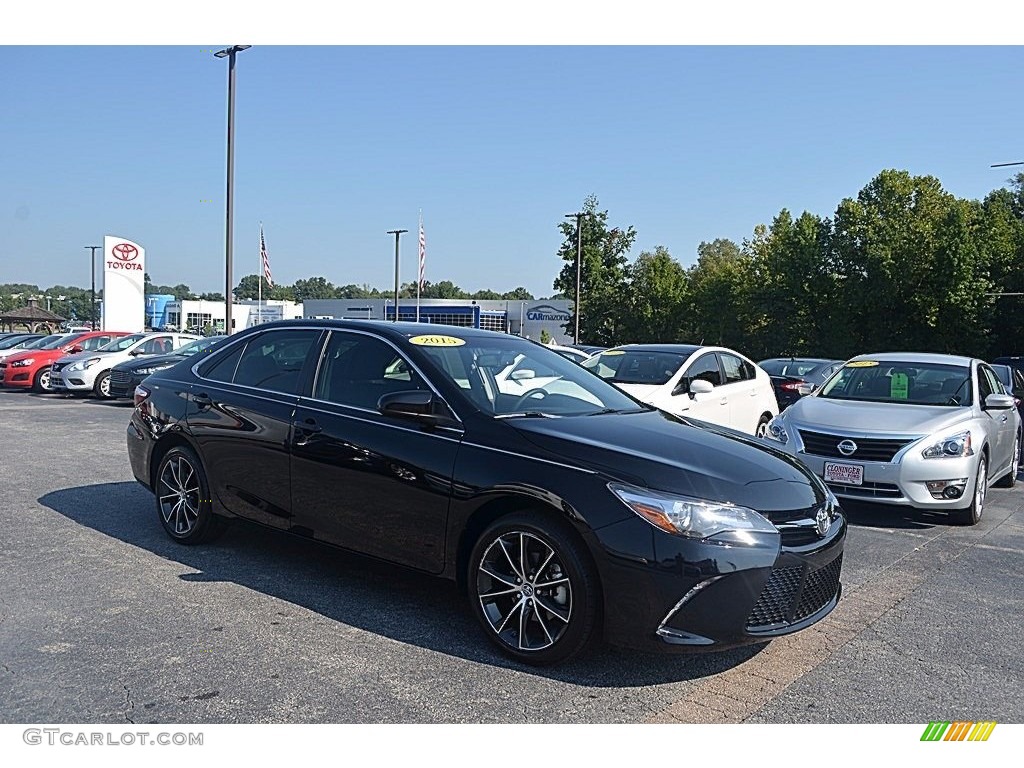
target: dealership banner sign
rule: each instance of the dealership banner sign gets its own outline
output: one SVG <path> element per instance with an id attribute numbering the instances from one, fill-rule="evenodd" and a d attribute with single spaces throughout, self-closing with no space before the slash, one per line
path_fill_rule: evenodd
<path id="1" fill-rule="evenodd" d="M 113 236 L 104 236 L 102 324 L 103 330 L 138 332 L 145 329 L 145 298 L 144 291 L 145 263 L 145 250 L 138 244 L 124 238 Z"/>

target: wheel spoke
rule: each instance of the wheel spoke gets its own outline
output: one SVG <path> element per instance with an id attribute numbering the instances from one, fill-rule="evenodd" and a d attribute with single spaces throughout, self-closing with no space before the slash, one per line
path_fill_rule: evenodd
<path id="1" fill-rule="evenodd" d="M 478 597 L 482 600 L 486 598 L 491 598 L 499 596 L 504 595 L 515 593 L 519 591 L 518 587 L 512 586 L 511 588 L 487 593 L 481 594 Z"/>
<path id="2" fill-rule="evenodd" d="M 520 611 L 519 622 L 518 645 L 520 650 L 524 650 L 525 630 L 525 624 L 529 605 L 524 604 Z"/>
<path id="3" fill-rule="evenodd" d="M 541 583 L 535 583 L 534 586 L 536 588 L 545 588 L 553 586 L 562 583 L 569 582 L 568 576 L 563 578 Z"/>
<path id="4" fill-rule="evenodd" d="M 481 562 L 480 569 L 481 571 L 488 576 L 502 583 L 514 588 L 518 586 L 510 579 L 492 570 L 483 564 Z"/>
<path id="5" fill-rule="evenodd" d="M 177 463 L 173 459 L 168 465 L 171 470 L 171 475 L 175 485 L 174 490 L 181 491 L 181 484 L 179 470 Z"/>
<path id="6" fill-rule="evenodd" d="M 563 615 L 553 607 L 548 605 L 542 598 L 535 596 L 536 604 L 540 606 L 549 613 L 557 618 L 564 623 L 568 625 L 569 618 Z"/>
<path id="7" fill-rule="evenodd" d="M 189 472 L 188 476 L 183 480 L 182 485 L 184 489 L 188 492 L 187 486 L 189 482 L 195 474 L 194 468 L 190 464 L 186 464 Z"/>
<path id="8" fill-rule="evenodd" d="M 516 604 L 509 612 L 498 628 L 497 627 L 496 632 L 499 636 L 505 628 L 508 622 L 516 611 L 516 609 L 521 609 L 524 603 L 521 598 Z"/>
<path id="9" fill-rule="evenodd" d="M 525 555 L 525 534 L 521 532 L 519 534 L 519 544 L 520 574 L 522 579 L 526 582 L 528 572 L 525 564 L 526 560 Z"/>
<path id="10" fill-rule="evenodd" d="M 545 544 L 544 546 L 548 548 L 549 552 L 548 556 L 544 560 L 542 564 L 538 567 L 535 573 L 536 577 L 540 577 L 554 556 L 555 553 L 553 549 L 549 547 Z M 535 587 L 540 585 L 534 584 Z"/>
<path id="11" fill-rule="evenodd" d="M 554 643 L 554 639 L 551 634 L 546 625 L 542 617 L 541 612 L 535 609 L 534 613 L 542 629 L 547 637 L 549 645 Z"/>
<path id="12" fill-rule="evenodd" d="M 497 541 L 504 554 L 514 574 L 521 579 L 525 579 L 525 574 L 518 570 L 514 562 L 505 545 L 503 538 L 499 537 Z"/>

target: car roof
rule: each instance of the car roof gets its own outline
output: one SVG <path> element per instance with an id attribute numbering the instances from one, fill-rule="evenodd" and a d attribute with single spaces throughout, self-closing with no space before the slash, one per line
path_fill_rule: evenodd
<path id="1" fill-rule="evenodd" d="M 508 339 L 518 339 L 526 343 L 530 341 L 510 334 L 465 326 L 454 326 L 430 323 L 398 322 L 379 320 L 347 319 L 296 319 L 292 320 L 282 320 L 261 324 L 232 335 L 235 336 L 279 328 L 307 327 L 358 330 L 371 329 L 378 333 L 393 338 L 405 338 L 421 335 L 452 335 L 464 338 L 491 340 L 499 338 Z"/>
<path id="2" fill-rule="evenodd" d="M 676 344 L 628 344 L 614 347 L 615 350 L 621 350 L 643 352 L 657 352 L 675 354 L 688 356 L 699 350 L 705 348 L 700 345 Z M 717 348 L 708 348 L 711 349 L 719 349 Z"/>
<path id="3" fill-rule="evenodd" d="M 858 361 L 869 361 L 927 364 L 940 364 L 964 366 L 970 366 L 975 358 L 937 353 L 897 352 L 888 352 L 859 355 L 847 362 Z"/>
<path id="4" fill-rule="evenodd" d="M 842 360 L 821 358 L 797 357 L 777 357 L 762 360 L 758 363 L 781 362 L 796 362 L 823 364 L 842 362 Z"/>

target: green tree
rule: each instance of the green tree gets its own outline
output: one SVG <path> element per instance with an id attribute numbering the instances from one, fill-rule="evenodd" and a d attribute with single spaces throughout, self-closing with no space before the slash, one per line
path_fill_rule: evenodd
<path id="1" fill-rule="evenodd" d="M 306 279 L 296 280 L 293 286 L 295 300 L 300 302 L 311 299 L 329 299 L 335 297 L 336 290 L 333 284 L 328 281 L 324 277 L 319 276 Z"/>
<path id="2" fill-rule="evenodd" d="M 697 262 L 688 271 L 690 298 L 688 313 L 692 329 L 692 338 L 695 343 L 719 344 L 743 350 L 750 335 L 749 306 L 749 279 L 752 259 L 731 240 L 719 238 L 711 242 L 700 242 Z"/>
<path id="3" fill-rule="evenodd" d="M 620 340 L 627 340 L 638 343 L 670 343 L 687 341 L 684 312 L 689 293 L 689 280 L 686 270 L 674 259 L 666 248 L 658 245 L 653 252 L 642 252 L 633 263 L 627 267 L 628 290 L 626 296 L 628 308 L 619 325 Z"/>
<path id="4" fill-rule="evenodd" d="M 502 294 L 493 290 L 483 289 L 471 294 L 469 298 L 477 300 L 499 300 L 503 298 Z"/>
<path id="5" fill-rule="evenodd" d="M 576 313 L 579 312 L 580 338 L 575 341 L 607 345 L 613 345 L 619 341 L 623 307 L 622 302 L 627 279 L 626 274 L 627 254 L 636 238 L 636 230 L 631 226 L 624 229 L 608 227 L 608 210 L 598 211 L 598 198 L 590 194 L 584 201 L 580 225 L 582 249 L 580 301 L 576 302 L 577 246 L 577 219 L 563 220 L 558 226 L 565 239 L 557 254 L 564 263 L 552 286 L 560 293 L 574 300 L 571 315 L 565 329 L 570 336 L 575 332 Z"/>
<path id="6" fill-rule="evenodd" d="M 520 286 L 510 291 L 506 292 L 500 296 L 501 299 L 519 301 L 530 301 L 534 300 L 534 296 L 525 288 Z"/>
<path id="7" fill-rule="evenodd" d="M 540 343 L 547 345 L 551 343 L 553 339 L 551 335 L 547 330 L 542 328 L 540 336 Z"/>

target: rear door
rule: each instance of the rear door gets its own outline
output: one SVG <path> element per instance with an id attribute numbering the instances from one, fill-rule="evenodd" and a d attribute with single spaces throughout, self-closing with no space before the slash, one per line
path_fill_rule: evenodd
<path id="1" fill-rule="evenodd" d="M 279 528 L 288 528 L 291 524 L 290 466 L 289 449 L 292 426 L 299 394 L 308 383 L 307 358 L 314 359 L 322 332 L 318 329 L 287 328 L 263 332 L 237 343 L 198 367 L 199 377 L 191 390 L 186 419 L 208 472 L 211 490 L 225 507 L 236 515 Z"/>
<path id="2" fill-rule="evenodd" d="M 320 362 L 311 397 L 299 398 L 292 441 L 292 485 L 293 531 L 435 574 L 444 567 L 444 543 L 452 476 L 462 431 L 454 428 L 422 427 L 412 421 L 384 416 L 376 408 L 383 394 L 411 390 L 430 391 L 420 371 L 391 343 L 371 334 L 350 330 L 332 330 Z"/>
<path id="3" fill-rule="evenodd" d="M 722 365 L 724 380 L 721 392 L 729 401 L 729 414 L 730 426 L 737 430 L 754 435 L 760 417 L 763 413 L 776 411 L 778 407 L 773 407 L 774 392 L 768 382 L 759 382 L 753 364 L 735 355 L 720 351 L 718 355 Z"/>
<path id="4" fill-rule="evenodd" d="M 1001 410 L 983 410 L 992 426 L 995 445 L 992 446 L 991 463 L 989 470 L 990 476 L 996 476 L 997 472 L 1008 467 L 1011 459 L 1016 431 L 1016 421 L 1013 409 Z M 995 373 L 986 365 L 978 365 L 978 372 L 980 405 L 984 408 L 986 397 L 991 394 L 1003 392 L 1003 387 Z"/>

